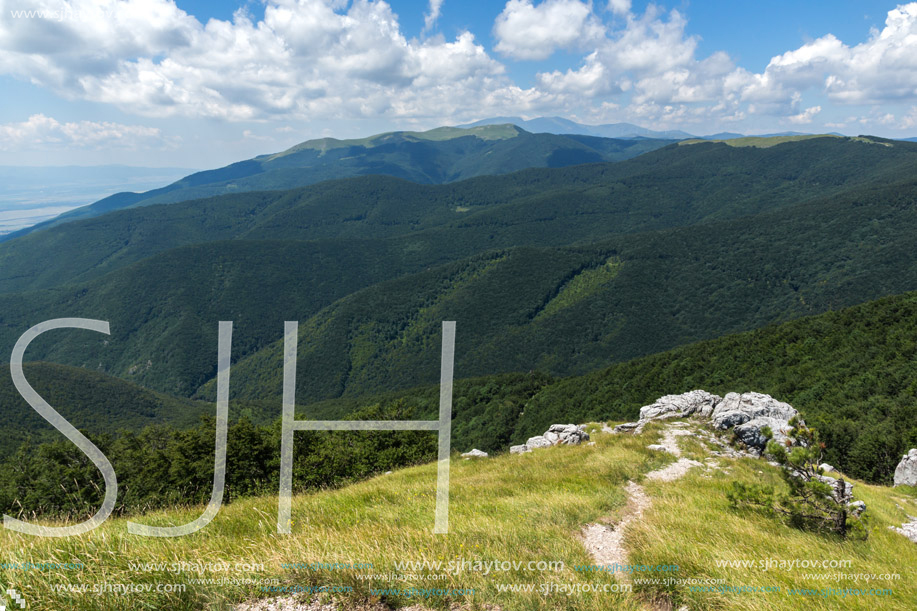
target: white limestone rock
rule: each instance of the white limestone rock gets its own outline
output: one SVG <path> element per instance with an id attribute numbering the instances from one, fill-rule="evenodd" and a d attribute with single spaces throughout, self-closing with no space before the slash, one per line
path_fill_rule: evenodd
<path id="1" fill-rule="evenodd" d="M 897 466 L 894 475 L 894 486 L 902 485 L 913 486 L 917 486 L 917 449 L 911 449 L 902 459 Z"/>

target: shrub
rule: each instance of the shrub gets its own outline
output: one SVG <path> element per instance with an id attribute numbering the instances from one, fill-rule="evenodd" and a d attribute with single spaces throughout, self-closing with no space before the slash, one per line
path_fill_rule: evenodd
<path id="1" fill-rule="evenodd" d="M 865 539 L 868 535 L 866 528 L 866 514 L 850 508 L 852 494 L 843 478 L 837 479 L 825 476 L 821 467 L 825 445 L 820 441 L 817 430 L 809 428 L 796 416 L 789 423 L 792 428 L 783 443 L 776 442 L 771 431 L 764 431 L 769 439 L 767 451 L 782 468 L 782 474 L 787 490 L 778 493 L 773 486 L 733 482 L 731 490 L 727 492 L 727 497 L 734 508 L 744 505 L 763 509 L 769 513 L 784 516 L 792 526 L 802 529 L 834 533 L 843 537 Z"/>

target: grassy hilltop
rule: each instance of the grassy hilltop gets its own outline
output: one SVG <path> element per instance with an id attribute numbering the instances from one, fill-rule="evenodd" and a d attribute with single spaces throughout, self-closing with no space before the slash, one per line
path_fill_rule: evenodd
<path id="1" fill-rule="evenodd" d="M 560 447 L 475 461 L 452 460 L 450 534 L 432 535 L 436 464 L 413 467 L 338 490 L 294 497 L 292 535 L 276 534 L 277 494 L 244 500 L 225 507 L 208 527 L 194 535 L 167 540 L 127 535 L 124 519 L 111 520 L 91 534 L 63 539 L 38 539 L 7 532 L 0 534 L 0 549 L 8 562 L 82 563 L 83 569 L 50 572 L 2 570 L 3 581 L 24 593 L 32 609 L 229 609 L 234 603 L 278 595 L 255 585 L 208 585 L 197 580 L 227 578 L 277 579 L 277 586 L 345 586 L 353 590 L 338 597 L 345 601 L 375 600 L 395 608 L 420 602 L 433 609 L 446 609 L 451 601 L 476 607 L 493 602 L 505 611 L 539 609 L 649 609 L 686 605 L 692 609 L 910 609 L 917 596 L 917 546 L 890 530 L 917 512 L 917 494 L 855 482 L 857 497 L 865 500 L 874 519 L 868 541 L 847 541 L 799 531 L 760 514 L 730 509 L 724 494 L 729 481 L 779 482 L 776 469 L 757 459 L 720 459 L 721 470 L 692 469 L 681 481 L 644 483 L 653 505 L 625 534 L 630 564 L 679 566 L 678 572 L 635 574 L 628 593 L 583 592 L 543 594 L 541 583 L 596 585 L 619 583 L 611 573 L 576 570 L 594 564 L 577 538 L 585 524 L 604 520 L 614 523 L 626 511 L 624 485 L 671 461 L 667 454 L 646 450 L 660 431 L 656 424 L 639 437 L 603 434 L 592 426 L 593 446 Z M 863 582 L 823 577 L 806 579 L 805 574 L 830 571 L 759 569 L 758 561 L 796 558 L 850 560 L 850 565 L 837 573 L 899 574 L 900 580 Z M 563 570 L 483 572 L 397 569 L 397 563 L 463 561 L 563 561 Z M 188 584 L 187 591 L 116 595 L 53 591 L 62 588 L 104 582 Z M 780 593 L 701 592 L 682 586 L 636 582 L 644 577 L 724 580 L 721 585 L 781 588 Z M 222 560 L 263 564 L 263 571 L 169 572 L 170 563 L 215 563 Z M 474 596 L 416 598 L 377 593 L 380 588 L 474 588 Z M 791 594 L 795 588 L 890 588 L 892 595 L 843 597 Z M 155 525 L 186 523 L 201 513 L 201 506 L 148 514 L 138 520 Z M 283 563 L 372 563 L 372 570 L 288 570 Z M 697 441 L 682 446 L 689 457 L 702 458 L 704 450 Z M 405 581 L 389 582 L 370 575 L 412 573 Z M 751 568 L 718 567 L 716 561 L 751 562 Z M 165 563 L 159 570 L 147 563 Z M 441 580 L 421 575 L 446 575 Z"/>

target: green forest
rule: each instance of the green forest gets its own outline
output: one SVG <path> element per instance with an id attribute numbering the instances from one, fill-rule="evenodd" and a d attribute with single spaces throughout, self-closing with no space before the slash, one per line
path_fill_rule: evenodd
<path id="1" fill-rule="evenodd" d="M 330 180 L 286 190 L 241 192 L 188 201 L 156 200 L 109 207 L 106 214 L 65 220 L 0 243 L 0 350 L 7 355 L 25 330 L 47 319 L 75 316 L 110 321 L 111 337 L 68 329 L 45 334 L 30 347 L 25 371 L 37 390 L 110 456 L 121 482 L 119 513 L 205 501 L 212 478 L 217 322 L 234 321 L 228 501 L 277 488 L 283 322 L 300 321 L 297 411 L 299 418 L 433 418 L 437 412 L 441 321 L 457 321 L 452 449 L 501 452 L 556 423 L 629 420 L 659 396 L 693 390 L 766 392 L 795 406 L 826 443 L 826 460 L 855 478 L 886 484 L 900 455 L 917 444 L 914 371 L 917 291 L 917 144 L 870 138 L 784 138 L 765 143 L 639 143 L 572 137 L 562 142 L 494 128 L 472 135 L 449 132 L 403 133 L 359 141 L 317 141 L 256 161 L 260 170 L 238 166 L 179 181 L 186 194 L 248 176 L 252 188 L 280 188 L 284 183 L 257 182 L 307 165 L 344 172 Z M 0 438 L 0 505 L 11 515 L 72 516 L 90 514 L 102 496 L 94 465 L 31 410 L 4 374 L 0 389 L 8 420 Z M 428 433 L 304 433 L 297 436 L 296 490 L 333 487 L 434 457 L 436 436 Z M 411 172 L 347 168 L 336 163 L 359 147 L 361 164 L 377 155 L 397 155 Z M 531 153 L 518 166 L 506 165 L 523 149 Z M 461 168 L 446 169 L 446 159 L 463 159 Z M 577 158 L 587 147 L 599 157 Z"/>

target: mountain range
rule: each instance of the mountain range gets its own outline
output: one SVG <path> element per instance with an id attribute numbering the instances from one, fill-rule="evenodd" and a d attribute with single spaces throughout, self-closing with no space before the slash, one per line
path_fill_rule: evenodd
<path id="1" fill-rule="evenodd" d="M 467 375 L 541 368 L 555 374 L 579 373 L 621 359 L 910 289 L 910 264 L 885 254 L 910 249 L 909 199 L 888 210 L 886 200 L 908 193 L 917 145 L 825 137 L 793 141 L 770 147 L 702 143 L 669 146 L 624 162 L 526 171 L 441 185 L 421 185 L 387 177 L 360 177 L 290 191 L 228 195 L 205 200 L 129 209 L 48 229 L 0 245 L 0 344 L 8 346 L 36 320 L 75 315 L 112 321 L 111 341 L 78 340 L 79 333 L 62 333 L 35 342 L 31 357 L 98 369 L 173 394 L 192 397 L 214 373 L 216 320 L 236 320 L 236 396 L 254 397 L 265 389 L 249 386 L 246 360 L 281 338 L 283 320 L 301 320 L 315 351 L 301 357 L 322 372 L 303 393 L 303 401 L 369 391 L 378 379 L 401 387 L 429 381 L 435 317 L 462 318 Z M 889 219 L 866 234 L 858 223 L 878 217 Z M 775 250 L 766 268 L 756 269 L 760 249 Z M 715 298 L 729 306 L 712 316 L 708 303 Z M 253 377 L 266 382 L 276 376 L 262 371 Z M 825 225 L 844 229 L 825 235 Z"/>
<path id="2" fill-rule="evenodd" d="M 704 141 L 618 141 L 582 136 L 550 140 L 513 127 L 499 126 L 468 134 L 451 130 L 392 136 L 407 148 L 441 142 L 466 150 L 457 158 L 473 177 L 452 180 L 443 172 L 433 180 L 427 156 L 403 159 L 405 176 L 365 175 L 329 180 L 290 189 L 231 193 L 178 202 L 157 201 L 50 226 L 0 243 L 0 348 L 7 354 L 24 330 L 47 319 L 77 316 L 111 321 L 110 338 L 70 330 L 47 334 L 34 342 L 26 358 L 61 363 L 32 370 L 84 394 L 57 391 L 54 402 L 73 403 L 75 424 L 97 430 L 100 421 L 86 406 L 110 396 L 115 427 L 136 428 L 158 421 L 188 427 L 214 398 L 217 321 L 234 320 L 232 392 L 234 410 L 263 423 L 275 417 L 282 386 L 281 340 L 284 320 L 300 320 L 298 400 L 305 413 L 348 415 L 382 392 L 410 398 L 414 389 L 439 380 L 439 322 L 457 321 L 456 373 L 477 400 L 456 402 L 470 411 L 455 414 L 458 439 L 474 440 L 475 422 L 502 421 L 501 441 L 517 440 L 551 420 L 621 414 L 629 408 L 609 401 L 598 411 L 590 407 L 621 379 L 583 385 L 592 395 L 541 403 L 534 396 L 559 378 L 581 375 L 627 361 L 652 372 L 674 357 L 674 372 L 703 371 L 705 349 L 678 348 L 716 341 L 726 355 L 739 344 L 721 338 L 832 311 L 917 289 L 917 163 L 917 144 L 868 137 L 790 136 Z M 332 174 L 354 162 L 341 151 L 386 147 L 381 136 L 368 143 L 317 142 L 259 159 L 260 175 L 274 175 L 287 158 L 318 160 Z M 912 434 L 899 422 L 909 396 L 885 387 L 878 364 L 871 378 L 859 381 L 857 401 L 886 395 L 862 432 L 872 434 L 896 422 L 895 449 Z M 621 154 L 621 160 L 549 167 L 527 167 L 563 149 L 549 146 L 511 173 L 506 165 L 530 145 L 552 142 L 574 150 Z M 778 388 L 823 415 L 824 396 L 801 393 L 806 380 L 817 386 L 831 362 L 817 343 L 798 347 L 821 365 L 800 368 L 795 388 Z M 840 449 L 839 460 L 857 464 L 856 434 L 843 442 L 854 416 L 825 420 Z M 6 456 L 25 432 L 42 430 L 38 420 L 20 414 L 3 441 Z M 860 466 L 862 476 L 880 480 L 880 467 Z M 497 156 L 506 172 L 486 174 Z M 763 343 L 760 358 L 782 348 Z M 703 387 L 720 388 L 725 382 L 714 376 Z M 843 337 L 835 324 L 826 341 Z M 639 155 L 626 144 L 649 146 Z"/>
<path id="3" fill-rule="evenodd" d="M 388 175 L 423 184 L 441 184 L 483 175 L 498 175 L 532 167 L 561 167 L 587 163 L 625 160 L 664 146 L 672 141 L 694 139 L 725 141 L 749 137 L 744 134 L 725 132 L 698 137 L 680 130 L 657 131 L 627 123 L 585 125 L 560 117 L 544 117 L 527 120 L 517 117 L 496 117 L 457 127 L 443 127 L 421 132 L 391 132 L 359 139 L 343 140 L 324 138 L 304 142 L 279 153 L 263 155 L 218 169 L 196 172 L 165 186 L 142 192 L 120 192 L 93 203 L 62 213 L 59 208 L 44 208 L 40 211 L 47 220 L 38 217 L 30 223 L 14 219 L 4 231 L 0 226 L 0 242 L 78 219 L 89 218 L 117 210 L 159 203 L 173 203 L 217 195 L 251 191 L 280 190 L 309 185 L 331 179 L 367 175 Z M 53 176 L 58 169 L 55 188 L 61 190 L 60 178 L 80 169 L 78 180 L 86 182 L 87 171 L 90 176 L 121 169 L 113 166 L 109 168 L 47 168 Z M 756 136 L 760 138 L 809 136 L 799 132 L 783 132 Z M 11 168 L 17 176 L 34 174 L 35 168 Z M 161 176 L 177 173 L 175 169 L 151 170 Z M 140 167 L 132 173 L 148 171 Z M 123 180 L 124 185 L 137 179 Z"/>
<path id="4" fill-rule="evenodd" d="M 220 195 L 254 191 L 291 189 L 333 179 L 366 175 L 387 175 L 422 184 L 440 184 L 478 176 L 503 174 L 531 167 L 560 167 L 585 163 L 623 160 L 666 145 L 667 141 L 655 139 L 637 141 L 590 137 L 578 135 L 533 134 L 512 125 L 490 125 L 466 129 L 445 127 L 423 132 L 392 132 L 354 140 L 321 139 L 304 142 L 280 153 L 264 155 L 217 169 L 194 173 L 166 186 L 141 193 L 121 192 L 47 221 L 0 238 L 9 239 L 78 219 L 89 218 L 117 210 L 160 203 L 172 203 Z"/>
<path id="5" fill-rule="evenodd" d="M 658 131 L 625 122 L 594 125 L 580 123 L 561 117 L 542 117 L 531 119 L 504 116 L 484 119 L 460 126 L 466 128 L 500 124 L 511 124 L 535 133 L 572 134 L 621 139 L 640 139 L 645 138 L 675 140 L 697 139 L 712 140 L 726 140 L 751 136 L 734 132 L 722 132 L 699 136 L 680 130 L 666 130 Z M 779 137 L 812 135 L 805 133 L 791 131 L 750 135 L 756 137 Z M 829 135 L 844 136 L 838 133 L 830 133 Z"/>

